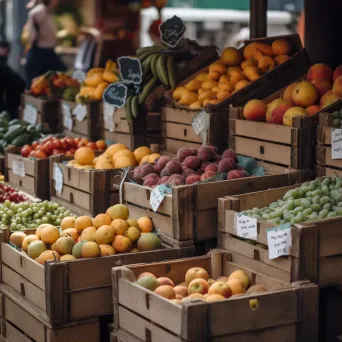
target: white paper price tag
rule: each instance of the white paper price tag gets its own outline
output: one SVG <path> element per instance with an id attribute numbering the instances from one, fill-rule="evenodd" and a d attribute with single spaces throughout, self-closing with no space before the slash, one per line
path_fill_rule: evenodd
<path id="1" fill-rule="evenodd" d="M 63 187 L 63 173 L 61 169 L 60 168 L 57 163 L 54 163 L 53 176 L 54 181 L 55 179 L 55 190 L 60 194 L 62 193 Z"/>
<path id="2" fill-rule="evenodd" d="M 332 128 L 331 135 L 331 139 L 332 149 L 331 147 L 332 155 L 332 159 L 342 159 L 342 129 Z"/>
<path id="3" fill-rule="evenodd" d="M 21 177 L 25 177 L 25 166 L 24 162 L 16 160 L 13 160 L 12 163 L 12 172 L 16 175 Z"/>
<path id="4" fill-rule="evenodd" d="M 73 113 L 76 117 L 78 121 L 82 122 L 87 115 L 87 107 L 85 105 L 79 104 L 74 108 Z"/>
<path id="5" fill-rule="evenodd" d="M 77 70 L 73 73 L 72 78 L 76 80 L 80 83 L 81 83 L 85 80 L 86 76 L 86 73 L 85 72 L 80 70 Z"/>
<path id="6" fill-rule="evenodd" d="M 24 121 L 32 125 L 35 125 L 37 122 L 38 112 L 36 108 L 32 105 L 30 104 L 26 104 L 24 110 L 23 117 L 23 121 Z"/>
<path id="7" fill-rule="evenodd" d="M 257 219 L 249 217 L 244 215 L 238 214 L 237 213 L 235 217 L 236 225 L 236 230 L 237 236 L 247 239 L 251 239 L 256 240 L 257 238 Z"/>
<path id="8" fill-rule="evenodd" d="M 166 195 L 165 192 L 161 192 L 159 186 L 156 186 L 151 193 L 150 198 L 150 204 L 154 212 L 158 212 L 157 211 L 165 196 Z"/>
<path id="9" fill-rule="evenodd" d="M 206 125 L 206 121 L 204 116 L 200 115 L 198 115 L 193 119 L 192 124 L 193 129 L 196 134 L 197 135 L 198 135 L 205 129 Z"/>
<path id="10" fill-rule="evenodd" d="M 63 120 L 63 126 L 69 130 L 71 131 L 73 127 L 73 123 L 71 110 L 70 106 L 64 103 L 62 104 Z"/>
<path id="11" fill-rule="evenodd" d="M 114 130 L 114 116 L 116 107 L 110 104 L 105 102 L 104 105 L 104 128 L 110 130 L 108 131 L 113 132 Z"/>
<path id="12" fill-rule="evenodd" d="M 284 224 L 274 228 L 267 229 L 267 237 L 269 252 L 269 259 L 273 259 L 277 258 L 281 256 L 285 256 L 290 255 L 290 250 L 292 245 L 291 226 L 290 224 Z"/>

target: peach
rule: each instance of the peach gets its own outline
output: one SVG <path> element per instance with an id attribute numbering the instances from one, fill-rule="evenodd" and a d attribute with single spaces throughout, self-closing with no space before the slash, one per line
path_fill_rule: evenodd
<path id="1" fill-rule="evenodd" d="M 334 82 L 333 87 L 333 91 L 337 96 L 342 97 L 342 75 L 338 77 L 337 77 L 335 81 Z"/>
<path id="2" fill-rule="evenodd" d="M 287 103 L 285 100 L 280 98 L 281 99 L 276 99 L 271 102 L 267 105 L 266 120 L 267 122 L 271 122 L 272 114 L 272 112 L 274 109 L 282 104 Z"/>
<path id="3" fill-rule="evenodd" d="M 242 173 L 238 170 L 232 170 L 228 172 L 227 176 L 227 180 L 238 179 L 243 177 Z"/>
<path id="4" fill-rule="evenodd" d="M 188 295 L 188 288 L 186 286 L 178 285 L 174 287 L 174 292 L 175 290 L 176 295 L 179 295 L 183 297 L 187 297 Z"/>
<path id="5" fill-rule="evenodd" d="M 137 278 L 138 279 L 142 278 L 140 277 L 149 276 L 154 277 L 156 279 L 158 278 L 152 273 L 148 272 L 144 272 L 140 274 L 139 275 Z"/>
<path id="6" fill-rule="evenodd" d="M 237 271 L 232 272 L 228 278 L 228 280 L 234 279 L 238 279 L 244 286 L 246 289 L 249 285 L 250 281 L 249 277 L 244 271 L 240 270 L 235 270 Z"/>
<path id="7" fill-rule="evenodd" d="M 218 171 L 218 165 L 214 163 L 210 163 L 212 164 L 207 165 L 205 169 L 205 172 L 212 172 L 217 173 Z"/>
<path id="8" fill-rule="evenodd" d="M 162 286 L 158 286 L 153 292 L 167 299 L 176 299 L 176 294 L 172 286 L 168 285 L 160 285 Z"/>
<path id="9" fill-rule="evenodd" d="M 320 63 L 313 65 L 309 70 L 307 76 L 307 80 L 310 82 L 315 79 L 324 79 L 330 81 L 333 79 L 333 70 L 328 66 L 322 63 Z"/>
<path id="10" fill-rule="evenodd" d="M 335 81 L 338 77 L 342 75 L 342 65 L 341 65 L 337 67 L 334 72 L 333 77 L 333 82 L 335 82 Z"/>
<path id="11" fill-rule="evenodd" d="M 198 157 L 202 162 L 209 161 L 213 160 L 215 157 L 215 152 L 214 154 L 213 150 L 206 146 L 203 146 L 198 149 Z"/>
<path id="12" fill-rule="evenodd" d="M 305 81 L 304 81 L 297 83 L 297 85 L 293 88 L 292 93 L 292 99 L 295 105 L 298 106 L 305 108 L 310 106 L 316 104 L 319 98 L 319 93 L 315 86 L 309 82 Z"/>
<path id="13" fill-rule="evenodd" d="M 201 278 L 196 278 L 191 281 L 188 286 L 188 291 L 189 295 L 196 293 L 204 294 L 208 293 L 209 287 L 209 285 L 206 280 L 205 280 Z M 212 287 L 214 285 L 213 283 Z"/>
<path id="14" fill-rule="evenodd" d="M 193 156 L 193 153 L 191 149 L 187 148 L 182 148 L 178 150 L 177 155 L 177 159 L 182 163 L 187 157 L 192 156 Z M 165 167 L 167 163 L 164 166 L 163 164 L 163 168 Z M 162 156 L 161 158 L 163 158 Z M 159 165 L 159 162 L 158 163 Z"/>
<path id="15" fill-rule="evenodd" d="M 186 184 L 190 185 L 191 184 L 197 183 L 197 182 L 201 181 L 201 177 L 200 175 L 192 174 L 193 175 L 189 175 L 186 179 Z"/>
<path id="16" fill-rule="evenodd" d="M 220 301 L 225 300 L 223 299 L 227 299 L 225 297 L 219 294 L 211 294 L 209 295 L 205 298 L 205 300 L 208 304 L 209 303 Z"/>
<path id="17" fill-rule="evenodd" d="M 232 295 L 241 293 L 245 293 L 246 291 L 244 284 L 238 279 L 236 278 L 231 278 L 233 279 L 229 279 L 226 284 L 230 287 Z"/>
<path id="18" fill-rule="evenodd" d="M 316 88 L 321 96 L 322 96 L 328 91 L 333 88 L 331 87 L 333 86 L 331 81 L 323 79 L 317 79 L 319 78 L 312 80 L 311 82 Z"/>
<path id="19" fill-rule="evenodd" d="M 201 176 L 201 181 L 204 181 L 213 177 L 218 173 L 211 171 L 206 171 L 208 172 L 204 172 Z"/>
<path id="20" fill-rule="evenodd" d="M 292 96 L 292 92 L 294 88 L 297 84 L 297 83 L 297 82 L 290 85 L 285 89 L 283 94 L 282 97 L 287 103 L 292 104 L 293 104 Z"/>
<path id="21" fill-rule="evenodd" d="M 283 118 L 286 111 L 292 107 L 286 103 L 285 103 L 283 104 L 282 104 L 277 107 L 272 111 L 270 123 L 279 124 L 283 124 Z"/>
<path id="22" fill-rule="evenodd" d="M 255 99 L 254 100 L 250 100 L 244 107 L 243 112 L 243 116 L 244 116 L 246 120 L 259 121 L 265 121 L 267 108 L 266 104 L 263 101 Z"/>
<path id="23" fill-rule="evenodd" d="M 231 170 L 235 169 L 236 165 L 235 161 L 231 158 L 225 158 L 220 161 L 218 165 L 218 173 L 226 173 L 230 171 Z"/>
<path id="24" fill-rule="evenodd" d="M 161 277 L 157 278 L 157 279 L 161 286 L 162 285 L 168 285 L 173 287 L 175 286 L 172 280 L 166 277 Z"/>
<path id="25" fill-rule="evenodd" d="M 320 104 L 321 110 L 327 107 L 340 100 L 341 99 L 338 95 L 333 92 L 333 90 L 329 90 L 328 92 L 323 95 L 320 101 Z"/>
<path id="26" fill-rule="evenodd" d="M 308 106 L 310 107 L 306 108 L 306 110 L 309 116 L 313 116 L 319 112 L 320 110 L 320 106 L 318 105 L 311 105 L 313 106 Z"/>
<path id="27" fill-rule="evenodd" d="M 230 158 L 234 160 L 235 163 L 238 163 L 238 159 L 237 155 L 235 151 L 231 149 L 228 149 L 224 151 L 222 155 L 222 158 L 218 160 Z"/>
<path id="28" fill-rule="evenodd" d="M 208 280 L 209 276 L 207 271 L 203 268 L 199 267 L 192 267 L 194 268 L 190 268 L 186 273 L 185 277 L 185 281 L 187 285 L 188 286 L 192 280 L 199 278 L 206 280 Z"/>
<path id="29" fill-rule="evenodd" d="M 298 116 L 299 117 L 304 117 L 308 116 L 308 114 L 306 110 L 304 108 L 300 107 L 292 107 L 285 112 L 283 119 L 283 124 L 291 127 L 293 124 L 293 118 Z"/>
<path id="30" fill-rule="evenodd" d="M 226 282 L 221 281 L 217 281 L 211 285 L 208 291 L 209 294 L 218 294 L 224 297 L 224 298 L 228 298 L 232 295 L 232 291 L 228 283 Z"/>

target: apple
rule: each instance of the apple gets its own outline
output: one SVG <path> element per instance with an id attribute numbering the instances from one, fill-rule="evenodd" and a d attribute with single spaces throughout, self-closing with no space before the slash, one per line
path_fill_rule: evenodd
<path id="1" fill-rule="evenodd" d="M 225 282 L 225 284 L 228 280 L 228 277 L 226 276 L 221 276 L 217 278 L 216 281 L 217 282 L 222 281 L 220 282 Z"/>
<path id="2" fill-rule="evenodd" d="M 155 293 L 167 299 L 176 299 L 176 294 L 172 286 L 168 285 L 162 285 L 158 287 L 154 290 L 154 294 Z"/>
<path id="3" fill-rule="evenodd" d="M 188 296 L 188 288 L 185 286 L 181 286 L 179 285 L 174 287 L 174 292 L 175 290 L 176 295 L 180 295 L 180 296 L 184 297 Z"/>
<path id="4" fill-rule="evenodd" d="M 209 303 L 215 302 L 217 301 L 221 301 L 226 299 L 225 297 L 219 294 L 211 294 L 205 298 L 205 301 Z"/>
<path id="5" fill-rule="evenodd" d="M 209 287 L 209 285 L 206 280 L 205 280 L 201 278 L 195 278 L 189 283 L 188 287 L 188 291 L 189 295 L 196 293 L 204 294 L 208 293 Z"/>
<path id="6" fill-rule="evenodd" d="M 146 276 L 150 276 L 156 278 L 157 280 L 157 277 L 153 274 L 149 272 L 144 272 L 140 274 L 137 278 L 137 280 L 141 278 L 142 277 Z"/>
<path id="7" fill-rule="evenodd" d="M 173 287 L 175 286 L 172 280 L 166 277 L 161 277 L 156 279 L 159 281 L 160 285 L 169 285 Z"/>
<path id="8" fill-rule="evenodd" d="M 233 295 L 243 293 L 247 292 L 246 291 L 244 284 L 238 279 L 236 278 L 231 278 L 233 279 L 229 279 L 226 283 L 230 288 Z"/>
<path id="9" fill-rule="evenodd" d="M 185 279 L 186 284 L 189 285 L 191 281 L 197 278 L 199 278 L 203 279 L 207 281 L 209 278 L 208 272 L 204 269 L 199 267 L 193 267 L 195 268 L 191 268 L 186 272 Z"/>
<path id="10" fill-rule="evenodd" d="M 226 298 L 228 298 L 232 295 L 232 291 L 229 285 L 225 282 L 221 281 L 218 281 L 211 285 L 208 291 L 209 294 L 218 294 Z"/>

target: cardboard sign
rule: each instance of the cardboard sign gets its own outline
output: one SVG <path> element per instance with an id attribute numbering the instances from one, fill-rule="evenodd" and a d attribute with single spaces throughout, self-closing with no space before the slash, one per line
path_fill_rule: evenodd
<path id="1" fill-rule="evenodd" d="M 257 219 L 246 216 L 239 213 L 240 214 L 236 214 L 235 218 L 236 224 L 236 230 L 237 236 L 247 239 L 251 239 L 256 240 L 257 238 Z"/>
<path id="2" fill-rule="evenodd" d="M 273 259 L 277 258 L 281 256 L 285 256 L 290 255 L 290 250 L 292 245 L 291 224 L 284 224 L 274 228 L 267 229 L 267 237 L 269 253 L 269 259 Z"/>
<path id="3" fill-rule="evenodd" d="M 87 107 L 85 105 L 79 104 L 74 108 L 73 113 L 73 115 L 75 115 L 78 121 L 82 122 L 85 118 L 87 115 Z"/>
<path id="4" fill-rule="evenodd" d="M 16 175 L 21 177 L 25 177 L 25 166 L 24 162 L 16 160 L 13 160 L 12 163 L 12 172 Z"/>
<path id="5" fill-rule="evenodd" d="M 173 48 L 173 47 L 178 46 L 177 45 L 184 35 L 185 31 L 185 26 L 182 20 L 177 16 L 173 16 L 172 18 L 168 19 L 159 26 L 161 41 L 165 44 Z"/>
<path id="6" fill-rule="evenodd" d="M 123 81 L 130 83 L 137 84 L 141 84 L 142 80 L 142 74 L 143 74 L 140 60 L 136 58 L 126 57 L 119 57 L 118 60 L 119 68 L 121 77 Z"/>
<path id="7" fill-rule="evenodd" d="M 57 163 L 54 163 L 53 168 L 53 178 L 55 181 L 55 190 L 60 194 L 62 193 L 63 187 L 63 173 L 61 169 L 60 168 Z"/>
<path id="8" fill-rule="evenodd" d="M 23 117 L 23 121 L 24 121 L 32 125 L 37 125 L 38 111 L 33 105 L 29 104 L 26 104 L 24 110 Z"/>
<path id="9" fill-rule="evenodd" d="M 197 116 L 193 118 L 192 125 L 192 127 L 196 135 L 200 136 L 203 143 L 205 145 L 207 141 L 208 136 L 208 132 L 210 125 L 210 117 L 208 113 L 204 110 L 202 110 Z"/>
<path id="10" fill-rule="evenodd" d="M 72 78 L 76 80 L 80 83 L 81 83 L 85 80 L 86 76 L 86 73 L 85 72 L 80 70 L 77 70 L 73 73 Z"/>
<path id="11" fill-rule="evenodd" d="M 338 159 L 342 159 L 342 129 L 334 128 L 332 128 L 331 137 L 331 141 L 332 149 L 331 147 L 332 154 L 331 158 L 335 160 Z"/>
<path id="12" fill-rule="evenodd" d="M 112 105 L 117 108 L 121 108 L 125 105 L 127 97 L 127 90 L 128 90 L 126 85 L 120 82 L 110 84 L 105 91 L 103 95 L 103 99 L 105 103 Z"/>

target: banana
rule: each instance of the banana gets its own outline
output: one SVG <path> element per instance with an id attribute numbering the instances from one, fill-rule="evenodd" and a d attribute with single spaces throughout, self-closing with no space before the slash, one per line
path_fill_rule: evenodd
<path id="1" fill-rule="evenodd" d="M 165 46 L 161 46 L 157 45 L 155 46 L 154 46 L 139 48 L 136 52 L 136 56 L 137 54 L 138 58 L 141 58 L 142 55 L 146 53 L 152 54 L 157 53 L 158 53 L 162 50 L 165 49 Z"/>
<path id="2" fill-rule="evenodd" d="M 127 98 L 125 109 L 125 113 L 126 119 L 129 125 L 131 125 L 133 123 L 132 108 L 131 104 L 132 102 L 133 96 L 131 96 Z"/>
<path id="3" fill-rule="evenodd" d="M 154 57 L 154 55 L 151 55 L 146 58 L 146 59 L 142 64 L 142 68 L 143 74 L 146 74 L 150 72 L 151 70 L 151 62 Z"/>
<path id="4" fill-rule="evenodd" d="M 132 100 L 131 106 L 131 110 L 133 118 L 137 118 L 139 113 L 139 107 L 138 103 L 139 97 L 138 95 L 135 95 Z"/>
<path id="5" fill-rule="evenodd" d="M 158 60 L 157 63 L 157 70 L 158 76 L 160 80 L 163 84 L 167 86 L 169 85 L 169 81 L 167 73 L 167 67 L 166 63 L 167 59 L 167 56 L 161 55 Z"/>
<path id="6" fill-rule="evenodd" d="M 174 60 L 175 62 L 175 57 L 173 56 L 169 56 L 167 60 L 167 70 L 169 82 L 169 84 L 171 88 L 172 89 L 176 88 L 177 84 L 176 83 L 175 69 L 175 65 Z"/>
<path id="7" fill-rule="evenodd" d="M 158 79 L 157 77 L 154 77 L 146 84 L 139 96 L 139 104 L 143 105 L 147 97 L 152 90 L 156 83 L 157 83 Z"/>
<path id="8" fill-rule="evenodd" d="M 154 56 L 153 54 L 153 59 L 151 61 L 151 69 L 153 76 L 158 76 L 157 69 L 157 63 L 160 56 L 161 55 L 156 54 Z"/>

